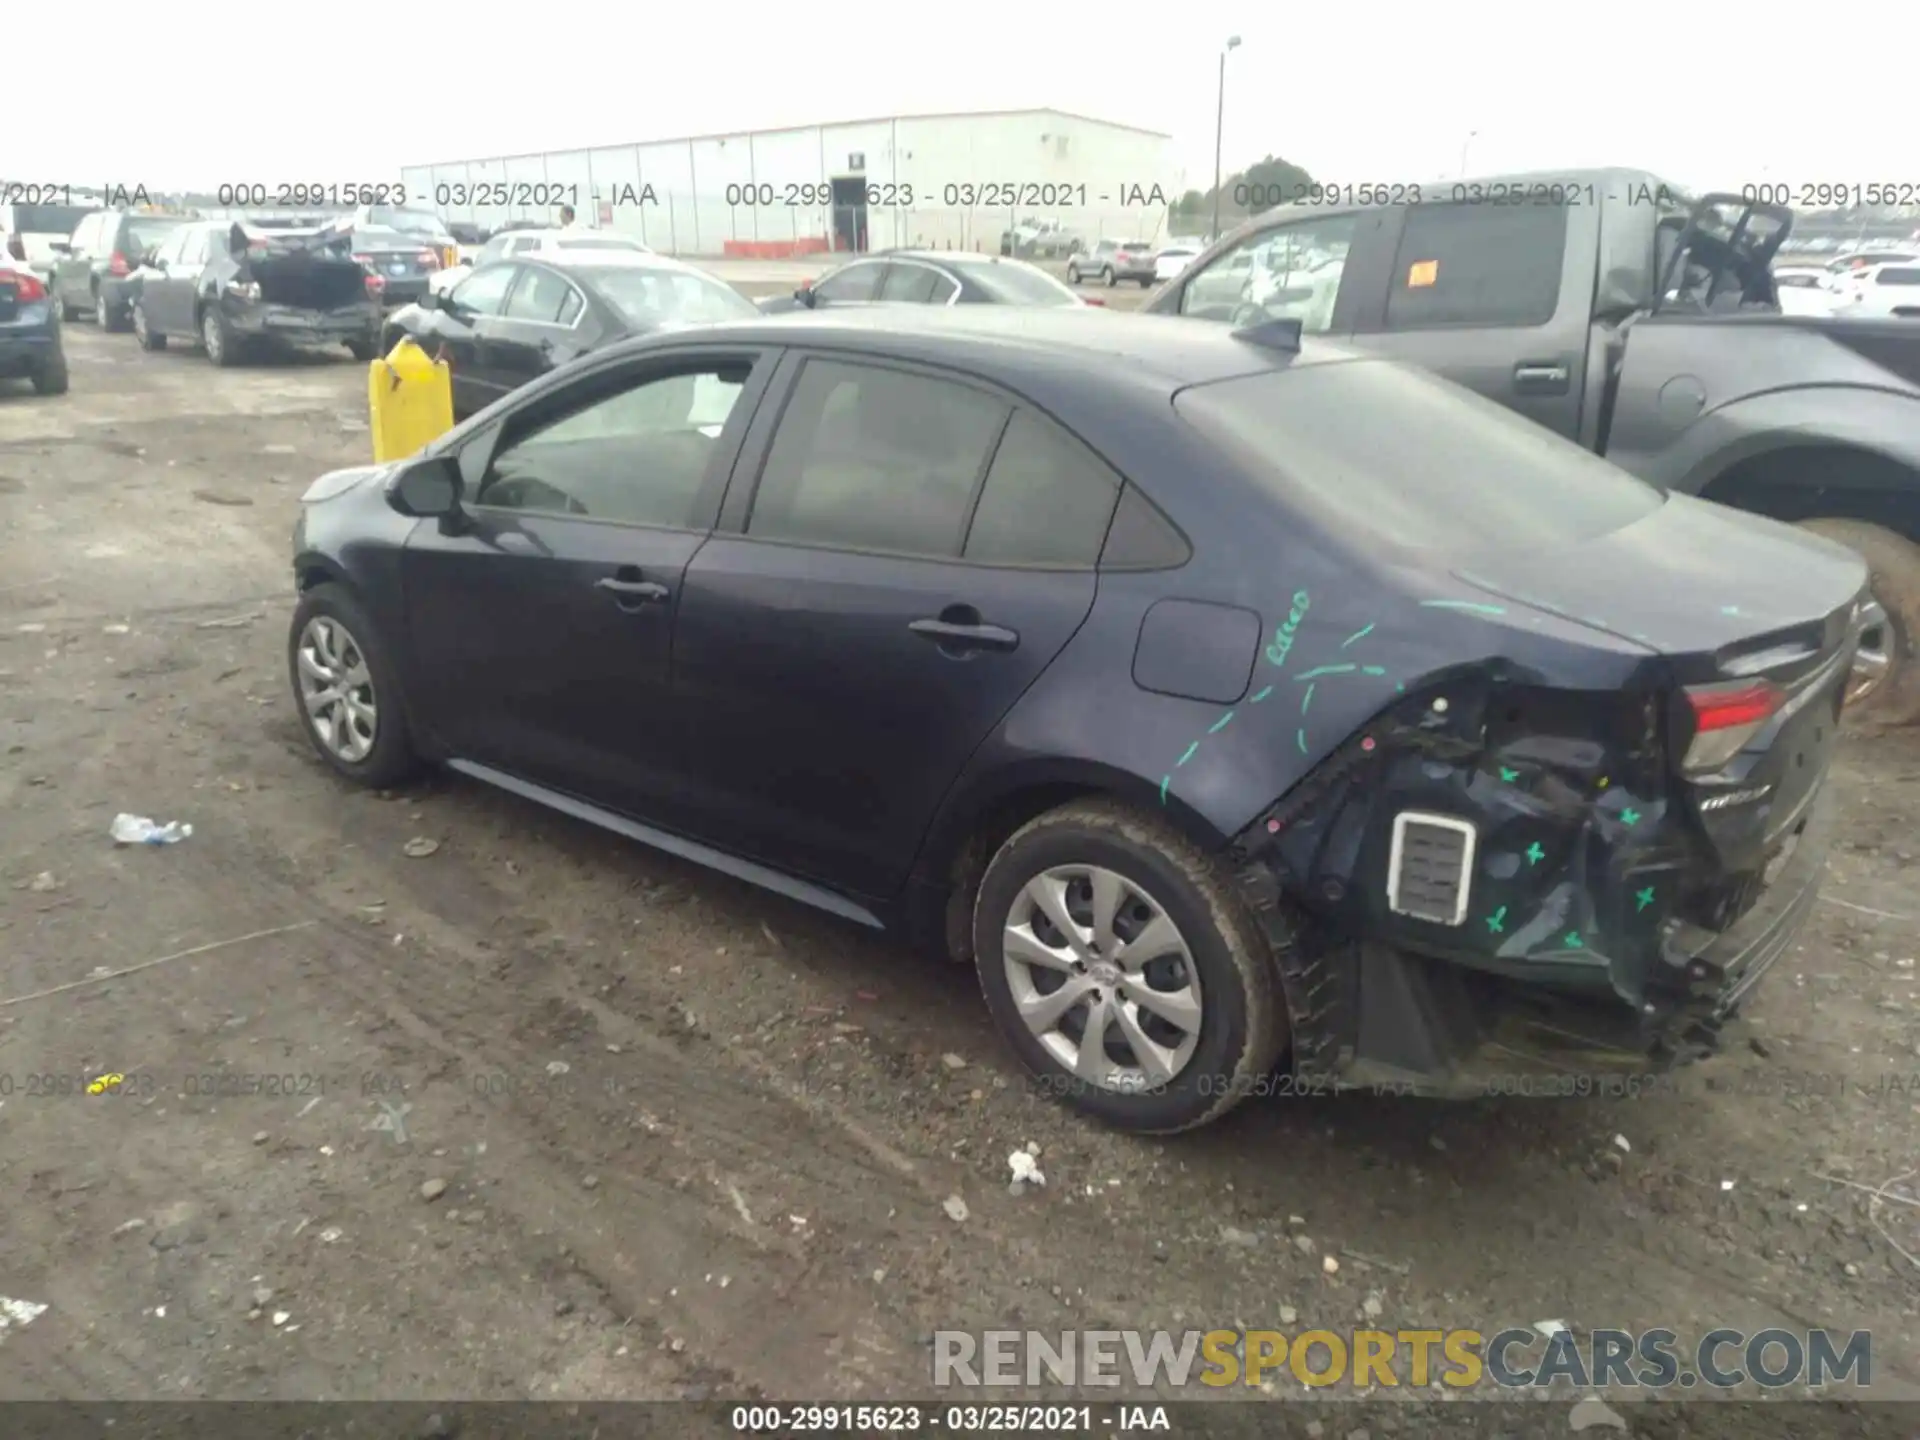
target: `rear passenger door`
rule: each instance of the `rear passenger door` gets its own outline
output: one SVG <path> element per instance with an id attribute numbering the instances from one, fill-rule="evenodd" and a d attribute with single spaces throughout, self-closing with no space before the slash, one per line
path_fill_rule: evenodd
<path id="1" fill-rule="evenodd" d="M 578 292 L 563 276 L 540 265 L 523 266 L 499 316 L 476 323 L 488 355 L 488 369 L 509 392 L 577 354 L 570 340 L 586 311 Z"/>
<path id="2" fill-rule="evenodd" d="M 1119 479 L 1069 435 L 1001 392 L 947 372 L 823 354 L 791 357 L 749 436 L 718 530 L 687 569 L 675 639 L 676 708 L 687 716 L 685 775 L 704 790 L 703 810 L 715 842 L 845 893 L 881 900 L 898 892 L 935 810 L 971 756 L 1082 624 L 1095 598 L 1095 566 L 1118 494 Z"/>
<path id="3" fill-rule="evenodd" d="M 1398 210 L 1393 263 L 1382 294 L 1375 286 L 1354 338 L 1365 347 L 1423 366 L 1495 400 L 1569 438 L 1579 438 L 1597 264 L 1598 227 L 1590 215 L 1560 203 L 1432 203 Z"/>
<path id="4" fill-rule="evenodd" d="M 53 287 L 56 300 L 80 307 L 88 307 L 93 303 L 91 293 L 92 257 L 99 248 L 99 238 L 105 228 L 117 220 L 117 216 L 109 212 L 99 212 L 84 219 L 69 238 L 69 251 L 64 254 L 55 254 L 52 267 Z"/>
<path id="5" fill-rule="evenodd" d="M 877 297 L 884 302 L 919 304 L 945 304 L 957 291 L 957 286 L 931 266 L 914 261 L 895 259 L 889 263 Z"/>
<path id="6" fill-rule="evenodd" d="M 871 302 L 877 298 L 886 270 L 886 261 L 862 261 L 853 263 L 826 277 L 813 287 L 813 308 L 822 309 L 838 304 Z"/>

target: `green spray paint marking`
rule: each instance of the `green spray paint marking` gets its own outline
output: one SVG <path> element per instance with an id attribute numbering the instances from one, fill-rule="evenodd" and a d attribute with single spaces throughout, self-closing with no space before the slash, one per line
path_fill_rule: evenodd
<path id="1" fill-rule="evenodd" d="M 1653 903 L 1655 895 L 1655 888 L 1651 886 L 1636 892 L 1636 911 L 1642 911 Z"/>
<path id="2" fill-rule="evenodd" d="M 1569 931 L 1562 941 L 1564 948 L 1579 949 L 1584 948 L 1584 943 L 1578 931 Z"/>
<path id="3" fill-rule="evenodd" d="M 1344 649 L 1371 633 L 1375 627 L 1374 623 L 1370 623 L 1347 638 L 1341 644 L 1340 648 Z"/>
<path id="4" fill-rule="evenodd" d="M 1537 865 L 1544 857 L 1545 852 L 1537 841 L 1530 845 L 1525 853 L 1530 865 Z"/>
<path id="5" fill-rule="evenodd" d="M 1258 703 L 1267 698 L 1271 694 L 1274 687 L 1269 685 L 1253 695 L 1250 699 L 1250 703 Z"/>
<path id="6" fill-rule="evenodd" d="M 1231 721 L 1234 716 L 1235 711 L 1229 710 L 1209 729 L 1208 734 L 1217 734 Z"/>
<path id="7" fill-rule="evenodd" d="M 1405 693 L 1405 687 L 1403 683 L 1396 683 L 1395 689 L 1396 693 Z"/>
<path id="8" fill-rule="evenodd" d="M 1630 827 L 1636 825 L 1642 817 L 1638 811 L 1630 806 L 1621 811 L 1619 817 L 1622 823 Z"/>
<path id="9" fill-rule="evenodd" d="M 1171 774 L 1164 776 L 1159 788 L 1160 802 L 1164 806 L 1167 802 L 1167 797 L 1171 779 Z"/>
<path id="10" fill-rule="evenodd" d="M 1303 590 L 1293 594 L 1288 620 L 1276 630 L 1273 642 L 1267 646 L 1264 652 L 1268 661 L 1277 667 L 1283 666 L 1293 643 L 1297 629 L 1310 607 L 1310 596 Z"/>
<path id="11" fill-rule="evenodd" d="M 1315 684 L 1309 684 L 1302 701 L 1300 714 L 1303 718 L 1306 716 L 1315 688 Z"/>
<path id="12" fill-rule="evenodd" d="M 1506 783 L 1512 783 L 1518 779 L 1520 773 L 1516 770 L 1504 767 L 1500 767 L 1500 779 Z"/>
<path id="13" fill-rule="evenodd" d="M 1197 751 L 1199 747 L 1199 743 L 1197 740 L 1191 743 L 1178 762 L 1176 762 L 1176 768 L 1185 764 Z"/>
<path id="14" fill-rule="evenodd" d="M 1317 677 L 1326 675 L 1350 673 L 1359 668 L 1353 663 L 1318 667 L 1295 678 L 1297 682 L 1311 681 Z"/>
<path id="15" fill-rule="evenodd" d="M 1456 610 L 1495 616 L 1501 616 L 1507 613 L 1504 607 L 1481 604 L 1470 602 L 1446 600 L 1426 600 L 1418 603 L 1423 607 Z"/>
<path id="16" fill-rule="evenodd" d="M 1738 606 L 1734 605 L 1722 606 L 1719 613 L 1729 616 L 1739 616 L 1741 612 Z"/>
<path id="17" fill-rule="evenodd" d="M 1502 906 L 1486 918 L 1486 922 L 1489 932 L 1495 934 L 1504 933 L 1504 921 L 1507 914 L 1508 907 Z"/>
<path id="18" fill-rule="evenodd" d="M 1366 675 L 1376 677 L 1383 676 L 1387 673 L 1383 667 L 1373 666 L 1365 666 L 1361 668 L 1361 673 Z"/>
<path id="19" fill-rule="evenodd" d="M 1300 753 L 1307 754 L 1307 744 L 1303 728 L 1296 731 L 1297 745 Z"/>

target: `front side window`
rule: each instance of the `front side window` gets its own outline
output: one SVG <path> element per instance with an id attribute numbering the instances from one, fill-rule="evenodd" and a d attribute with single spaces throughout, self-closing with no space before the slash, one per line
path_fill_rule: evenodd
<path id="1" fill-rule="evenodd" d="M 688 528 L 699 523 L 702 493 L 717 446 L 751 371 L 749 362 L 717 363 L 648 378 L 571 412 L 508 444 L 495 458 L 474 499 L 477 506 L 673 528 Z"/>
<path id="2" fill-rule="evenodd" d="M 538 267 L 526 267 L 518 285 L 514 288 L 503 312 L 503 318 L 549 324 L 556 323 L 560 309 L 566 300 L 571 288 L 559 275 Z"/>
<path id="3" fill-rule="evenodd" d="M 839 303 L 867 301 L 875 298 L 885 267 L 877 263 L 854 264 L 825 278 L 815 288 L 816 298 Z"/>
<path id="4" fill-rule="evenodd" d="M 769 452 L 749 520 L 749 536 L 841 548 L 945 558 L 958 557 L 978 478 L 1006 422 L 1009 406 L 985 393 L 951 381 L 869 365 L 813 360 L 806 365 L 794 389 Z"/>
<path id="5" fill-rule="evenodd" d="M 573 272 L 594 286 L 604 298 L 629 319 L 641 326 L 689 325 L 758 318 L 759 310 L 735 289 L 700 272 L 642 265 L 577 268 Z"/>
<path id="6" fill-rule="evenodd" d="M 1386 306 L 1386 328 L 1391 331 L 1454 326 L 1529 327 L 1549 323 L 1558 306 L 1567 233 L 1567 208 L 1556 204 L 1504 205 L 1432 204 L 1407 209 Z"/>
<path id="7" fill-rule="evenodd" d="M 1305 334 L 1324 334 L 1331 330 L 1346 258 L 1360 219 L 1356 213 L 1306 219 L 1253 234 L 1197 271 L 1191 271 L 1181 291 L 1180 314 L 1242 325 L 1280 319 L 1298 319 Z"/>
<path id="8" fill-rule="evenodd" d="M 491 316 L 500 314 L 516 272 L 516 266 L 503 264 L 476 270 L 454 288 L 450 298 L 463 310 L 475 316 Z"/>

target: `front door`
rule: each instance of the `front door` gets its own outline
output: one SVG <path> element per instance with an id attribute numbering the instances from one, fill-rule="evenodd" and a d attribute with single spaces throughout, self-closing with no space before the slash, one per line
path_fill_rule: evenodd
<path id="1" fill-rule="evenodd" d="M 192 257 L 205 254 L 206 238 L 204 227 L 188 227 L 167 242 L 158 256 L 166 268 L 149 270 L 142 278 L 140 302 L 151 330 L 175 336 L 193 336 L 196 329 L 193 317 L 193 294 L 201 263 Z"/>
<path id="2" fill-rule="evenodd" d="M 759 466 L 758 488 L 696 557 L 685 579 L 675 644 L 676 689 L 688 719 L 684 772 L 700 789 L 708 839 L 848 894 L 883 899 L 898 890 L 938 806 L 970 757 L 1081 625 L 1094 601 L 1096 560 L 1119 488 L 1111 473 L 1048 422 L 994 392 L 946 374 L 815 356 L 802 362 L 790 389 L 764 407 L 780 416 L 771 436 L 757 435 L 741 465 L 742 478 Z"/>
<path id="3" fill-rule="evenodd" d="M 514 264 L 499 263 L 476 269 L 449 292 L 441 309 L 422 310 L 416 340 L 429 355 L 443 353 L 450 366 L 455 419 L 464 419 L 486 407 L 510 389 L 494 365 L 482 327 L 501 313 L 520 268 Z"/>
<path id="4" fill-rule="evenodd" d="M 707 537 L 737 438 L 759 389 L 757 353 L 695 351 L 600 372 L 507 418 L 499 446 L 464 512 L 469 528 L 451 535 L 435 522 L 416 526 L 403 558 L 406 607 L 420 703 L 431 726 L 458 756 L 670 824 L 648 798 L 674 789 L 662 737 L 672 722 L 669 688 L 672 637 L 685 568 Z"/>

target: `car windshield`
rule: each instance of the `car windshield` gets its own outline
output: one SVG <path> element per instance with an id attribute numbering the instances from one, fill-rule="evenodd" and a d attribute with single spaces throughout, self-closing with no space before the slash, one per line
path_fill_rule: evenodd
<path id="1" fill-rule="evenodd" d="M 141 217 L 130 219 L 127 223 L 128 240 L 124 248 L 130 252 L 143 254 L 155 249 L 186 221 L 175 217 Z"/>
<path id="2" fill-rule="evenodd" d="M 945 261 L 955 270 L 997 302 L 1024 306 L 1067 306 L 1081 303 L 1075 292 L 1043 271 L 1020 262 L 1004 260 L 973 263 Z"/>
<path id="3" fill-rule="evenodd" d="M 1176 413 L 1208 437 L 1247 461 L 1282 500 L 1319 514 L 1329 526 L 1372 537 L 1398 550 L 1464 555 L 1494 547 L 1522 551 L 1565 547 L 1624 527 L 1665 503 L 1661 492 L 1563 438 L 1469 391 L 1398 363 L 1364 360 L 1299 366 L 1188 388 L 1176 396 Z"/>
<path id="4" fill-rule="evenodd" d="M 410 235 L 450 240 L 452 237 L 439 217 L 430 212 L 393 207 L 373 206 L 368 208 L 368 221 L 370 225 L 403 232 Z"/>
<path id="5" fill-rule="evenodd" d="M 578 272 L 627 318 L 642 326 L 713 323 L 727 320 L 758 317 L 759 310 L 730 286 L 696 273 L 638 266 L 585 269 Z"/>

